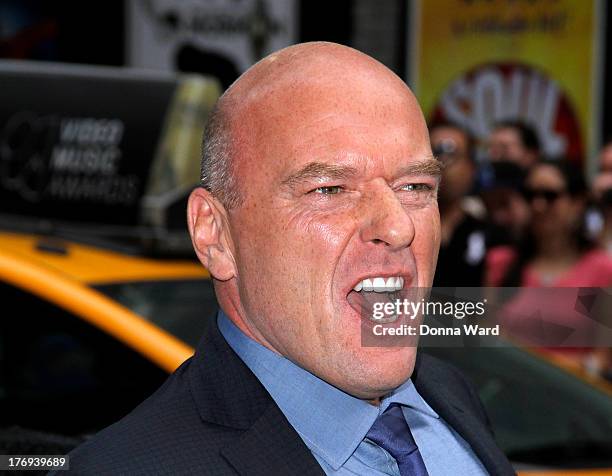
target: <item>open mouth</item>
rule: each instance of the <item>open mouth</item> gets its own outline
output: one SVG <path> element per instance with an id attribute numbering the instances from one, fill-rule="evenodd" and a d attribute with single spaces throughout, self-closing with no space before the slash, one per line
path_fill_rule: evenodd
<path id="1" fill-rule="evenodd" d="M 392 276 L 390 277 L 373 277 L 365 279 L 356 284 L 347 296 L 347 300 L 350 306 L 363 318 L 379 323 L 390 323 L 396 321 L 399 316 L 394 312 L 384 312 L 392 306 L 388 306 L 385 310 L 385 305 L 389 303 L 394 303 L 405 298 L 404 278 L 399 276 Z"/>

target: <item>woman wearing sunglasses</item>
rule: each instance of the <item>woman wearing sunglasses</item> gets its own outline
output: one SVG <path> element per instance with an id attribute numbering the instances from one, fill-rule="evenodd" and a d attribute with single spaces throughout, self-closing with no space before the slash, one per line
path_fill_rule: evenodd
<path id="1" fill-rule="evenodd" d="M 500 247 L 490 250 L 487 257 L 486 285 L 500 287 L 543 288 L 561 288 L 608 287 L 612 285 L 612 258 L 587 238 L 584 225 L 587 191 L 586 183 L 580 170 L 569 162 L 557 160 L 545 160 L 533 166 L 527 175 L 524 186 L 524 195 L 529 206 L 531 218 L 523 240 L 517 247 Z M 589 342 L 589 327 L 594 323 L 575 310 L 576 292 L 559 290 L 553 299 L 545 299 L 547 294 L 530 289 L 516 294 L 503 313 L 502 327 L 511 332 L 513 328 L 530 329 L 526 322 L 533 322 L 533 313 L 538 312 L 541 319 L 573 330 L 575 336 L 587 336 L 580 342 Z M 562 342 L 545 342 L 552 347 L 547 350 L 570 357 L 575 361 L 592 367 L 596 370 L 601 367 L 590 347 L 568 347 Z"/>

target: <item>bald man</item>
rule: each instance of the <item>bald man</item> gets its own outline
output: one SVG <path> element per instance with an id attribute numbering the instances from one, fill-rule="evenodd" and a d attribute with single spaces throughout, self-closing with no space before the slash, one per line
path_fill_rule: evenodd
<path id="1" fill-rule="evenodd" d="M 432 156 L 426 125 L 416 99 L 401 80 L 380 63 L 352 49 L 329 43 L 295 45 L 265 58 L 242 75 L 219 100 L 205 133 L 201 185 L 191 195 L 188 207 L 188 225 L 196 253 L 213 278 L 221 312 L 211 321 L 194 357 L 185 362 L 154 395 L 123 419 L 73 452 L 70 467 L 82 474 L 325 475 L 507 475 L 515 473 L 495 444 L 476 393 L 457 371 L 407 345 L 362 346 L 363 331 L 368 331 L 373 300 L 407 296 L 415 289 L 431 286 L 440 242 L 440 224 L 436 198 L 441 167 Z"/>

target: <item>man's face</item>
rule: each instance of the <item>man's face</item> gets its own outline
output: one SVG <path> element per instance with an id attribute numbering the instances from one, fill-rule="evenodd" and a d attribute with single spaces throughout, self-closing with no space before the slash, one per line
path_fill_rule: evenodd
<path id="1" fill-rule="evenodd" d="M 235 131 L 245 145 L 246 160 L 239 160 L 235 169 L 245 202 L 228 214 L 237 269 L 237 284 L 244 322 L 253 338 L 342 390 L 361 398 L 376 398 L 395 388 L 412 374 L 416 349 L 408 347 L 379 348 L 361 347 L 361 307 L 368 306 L 363 293 L 352 289 L 368 277 L 403 278 L 403 288 L 431 286 L 439 244 L 439 216 L 436 198 L 438 180 L 423 117 L 413 97 L 394 79 L 367 76 L 357 79 L 298 83 L 254 102 L 245 112 L 247 128 Z"/>

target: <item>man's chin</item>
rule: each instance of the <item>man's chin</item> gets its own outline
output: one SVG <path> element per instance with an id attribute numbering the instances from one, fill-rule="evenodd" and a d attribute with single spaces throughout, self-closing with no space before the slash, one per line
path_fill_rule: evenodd
<path id="1" fill-rule="evenodd" d="M 360 399 L 373 400 L 384 397 L 400 386 L 410 378 L 414 369 L 416 348 L 408 347 L 400 349 L 388 349 L 384 352 L 369 356 L 368 360 L 360 362 L 361 371 L 339 385 L 342 390 Z"/>

